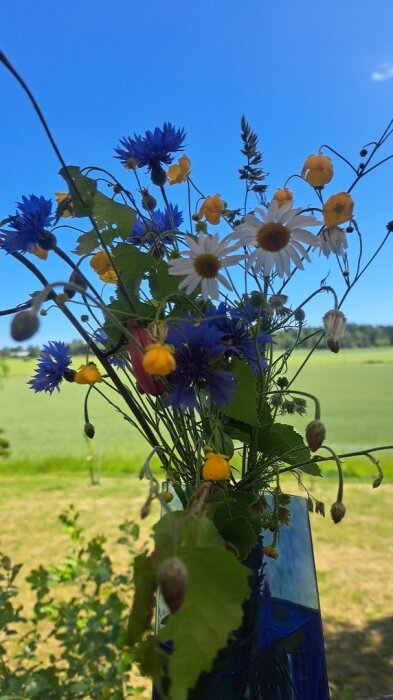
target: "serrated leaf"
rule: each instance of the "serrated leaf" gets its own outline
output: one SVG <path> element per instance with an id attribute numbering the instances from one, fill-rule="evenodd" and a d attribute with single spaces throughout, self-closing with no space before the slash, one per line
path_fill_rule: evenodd
<path id="1" fill-rule="evenodd" d="M 141 640 L 141 638 L 145 631 L 149 629 L 153 614 L 154 604 L 155 578 L 151 558 L 144 553 L 134 558 L 134 580 L 135 592 L 131 611 L 128 622 L 127 631 L 127 643 L 132 646 Z"/>
<path id="2" fill-rule="evenodd" d="M 78 244 L 75 249 L 75 253 L 81 255 L 89 254 L 95 250 L 99 245 L 97 234 L 94 230 L 92 230 L 81 235 L 77 240 Z"/>
<path id="3" fill-rule="evenodd" d="M 314 476 L 322 476 L 322 473 L 320 468 L 316 462 L 312 462 L 312 463 L 302 466 L 296 467 L 296 468 L 305 473 Z"/>
<path id="4" fill-rule="evenodd" d="M 231 400 L 230 404 L 226 404 L 221 407 L 222 413 L 237 420 L 252 426 L 258 426 L 257 408 L 256 381 L 251 369 L 246 363 L 236 358 L 231 362 L 230 369 L 234 374 L 236 378 L 237 389 Z"/>
<path id="5" fill-rule="evenodd" d="M 285 463 L 295 466 L 310 459 L 310 451 L 300 434 L 296 432 L 292 425 L 279 423 L 275 423 L 270 426 L 259 430 L 258 433 L 258 450 L 268 457 L 278 458 Z M 305 471 L 307 467 L 298 467 Z"/>
<path id="6" fill-rule="evenodd" d="M 175 294 L 178 290 L 179 281 L 177 277 L 169 274 L 169 266 L 164 261 L 158 260 L 156 269 L 151 270 L 149 277 L 149 285 L 152 296 L 157 300 L 160 301 L 170 295 Z"/>
<path id="7" fill-rule="evenodd" d="M 131 244 L 124 243 L 120 243 L 112 250 L 115 258 L 116 267 L 122 280 L 124 286 L 127 291 L 131 290 L 134 294 L 138 294 L 141 282 L 145 275 L 156 267 L 157 262 L 150 254 L 140 252 L 136 247 Z"/>
<path id="8" fill-rule="evenodd" d="M 59 171 L 61 176 L 66 180 L 72 202 L 74 216 L 78 217 L 93 216 L 94 201 L 97 188 L 97 181 L 81 174 L 79 166 L 67 166 L 67 169 L 63 168 Z"/>
<path id="9" fill-rule="evenodd" d="M 225 541 L 235 546 L 239 553 L 242 560 L 246 557 L 257 542 L 257 536 L 249 520 L 244 517 L 237 517 L 227 521 L 225 525 L 220 531 L 221 536 L 225 539 Z"/>
<path id="10" fill-rule="evenodd" d="M 108 197 L 100 192 L 96 192 L 94 199 L 93 211 L 93 215 L 102 234 L 105 243 L 109 244 L 116 238 L 121 238 L 124 240 L 130 235 L 136 220 L 136 212 L 128 206 L 118 202 Z"/>
<path id="11" fill-rule="evenodd" d="M 234 555 L 223 548 L 214 546 L 197 547 L 180 548 L 179 555 L 188 569 L 189 583 L 185 599 L 182 606 L 176 615 L 171 616 L 165 628 L 160 631 L 159 638 L 162 642 L 171 641 L 174 648 L 173 652 L 168 658 L 168 669 L 171 680 L 170 695 L 177 700 L 186 700 L 189 688 L 194 687 L 202 671 L 210 670 L 215 656 L 220 649 L 224 647 L 231 632 L 240 626 L 243 615 L 242 604 L 249 590 L 247 580 L 250 572 Z"/>

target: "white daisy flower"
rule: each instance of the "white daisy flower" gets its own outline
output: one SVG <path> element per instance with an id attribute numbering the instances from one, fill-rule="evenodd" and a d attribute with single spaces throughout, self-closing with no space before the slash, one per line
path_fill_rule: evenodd
<path id="1" fill-rule="evenodd" d="M 217 232 L 211 236 L 200 231 L 197 240 L 187 235 L 184 239 L 190 250 L 182 251 L 182 257 L 169 261 L 169 274 L 185 276 L 179 285 L 179 289 L 185 289 L 187 294 L 191 294 L 201 282 L 201 290 L 203 299 L 219 299 L 219 288 L 218 283 L 222 284 L 228 291 L 232 291 L 232 287 L 226 278 L 221 272 L 222 269 L 236 264 L 245 257 L 244 254 L 238 255 L 229 255 L 240 247 L 238 243 L 230 245 L 228 237 L 219 242 Z"/>
<path id="2" fill-rule="evenodd" d="M 276 200 L 272 200 L 266 212 L 257 207 L 256 212 L 260 218 L 253 214 L 246 215 L 243 223 L 235 228 L 232 237 L 237 238 L 243 246 L 256 245 L 255 249 L 248 258 L 246 264 L 247 270 L 253 266 L 256 273 L 262 270 L 267 277 L 275 266 L 279 276 L 289 275 L 291 260 L 299 269 L 304 270 L 301 257 L 309 261 L 310 259 L 303 244 L 320 247 L 320 240 L 302 227 L 322 225 L 323 222 L 319 221 L 312 216 L 300 214 L 302 208 L 292 209 L 290 202 L 280 206 Z"/>
<path id="3" fill-rule="evenodd" d="M 325 257 L 329 257 L 332 252 L 339 256 L 343 256 L 345 251 L 348 247 L 348 244 L 345 231 L 337 226 L 335 227 L 325 228 L 322 232 L 319 239 L 320 241 L 320 251 Z"/>

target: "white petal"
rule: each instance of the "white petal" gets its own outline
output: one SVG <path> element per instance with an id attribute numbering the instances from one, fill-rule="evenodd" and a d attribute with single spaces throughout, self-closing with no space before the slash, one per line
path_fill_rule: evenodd
<path id="1" fill-rule="evenodd" d="M 247 258 L 246 267 L 247 270 L 251 268 L 252 266 L 256 261 L 260 252 L 259 249 L 257 249 Z"/>
<path id="2" fill-rule="evenodd" d="M 275 267 L 276 265 L 277 274 L 281 277 L 283 277 L 286 270 L 285 269 L 284 261 L 284 257 L 280 252 L 276 254 L 275 259 Z"/>
<path id="3" fill-rule="evenodd" d="M 288 255 L 290 258 L 299 269 L 303 270 L 303 264 L 299 254 L 294 246 L 293 245 L 288 247 Z"/>
<path id="4" fill-rule="evenodd" d="M 219 272 L 216 276 L 216 278 L 228 291 L 232 291 L 232 287 L 228 280 L 220 273 Z"/>
<path id="5" fill-rule="evenodd" d="M 308 254 L 306 250 L 302 245 L 302 244 L 295 240 L 292 240 L 290 245 L 296 249 L 301 255 L 303 257 L 308 261 L 310 261 L 309 255 Z"/>
<path id="6" fill-rule="evenodd" d="M 300 228 L 301 229 L 296 229 L 291 232 L 291 239 L 301 241 L 309 244 L 315 246 L 319 246 L 318 238 L 309 232 L 304 230 Z"/>
<path id="7" fill-rule="evenodd" d="M 245 258 L 245 257 L 244 253 L 243 255 L 234 255 L 225 257 L 221 259 L 221 263 L 222 267 L 227 267 L 236 264 Z"/>
<path id="8" fill-rule="evenodd" d="M 263 256 L 263 272 L 265 276 L 271 275 L 270 274 L 275 262 L 275 255 L 272 253 L 264 251 Z"/>

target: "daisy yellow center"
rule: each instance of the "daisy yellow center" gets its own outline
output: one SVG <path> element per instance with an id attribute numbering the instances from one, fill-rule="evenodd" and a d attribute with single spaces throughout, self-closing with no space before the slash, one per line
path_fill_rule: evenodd
<path id="1" fill-rule="evenodd" d="M 216 277 L 221 265 L 219 258 L 215 255 L 210 253 L 204 253 L 196 256 L 194 260 L 194 268 L 197 274 L 202 278 L 208 279 L 212 279 Z"/>
<path id="2" fill-rule="evenodd" d="M 274 222 L 270 222 L 265 224 L 258 229 L 256 236 L 256 243 L 264 250 L 270 252 L 277 252 L 286 247 L 290 240 L 290 229 L 279 223 Z"/>

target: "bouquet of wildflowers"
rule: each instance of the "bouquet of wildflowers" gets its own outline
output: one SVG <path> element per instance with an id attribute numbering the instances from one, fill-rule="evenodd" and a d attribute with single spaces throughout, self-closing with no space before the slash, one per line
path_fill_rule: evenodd
<path id="1" fill-rule="evenodd" d="M 324 299 L 323 323 L 313 349 L 323 342 L 337 354 L 347 322 L 340 306 L 369 264 L 361 261 L 361 234 L 351 193 L 355 184 L 379 164 L 376 158 L 392 131 L 392 122 L 377 141 L 361 150 L 362 164 L 351 167 L 355 176 L 347 191 L 324 195 L 325 187 L 333 182 L 335 150 L 327 148 L 307 157 L 298 176 L 316 199 L 312 207 L 294 201 L 287 182 L 273 194 L 269 194 L 257 136 L 243 117 L 241 124 L 242 162 L 239 172 L 244 194 L 242 206 L 229 206 L 222 191 L 210 195 L 204 192 L 185 149 L 186 132 L 169 122 L 143 134 L 123 137 L 113 151 L 126 170 L 125 184 L 102 168 L 67 166 L 57 149 L 67 190 L 56 194 L 56 205 L 44 195 L 23 195 L 14 212 L 1 221 L 0 248 L 30 270 L 40 287 L 32 297 L 3 312 L 14 314 L 10 332 L 17 342 L 29 339 L 52 307 L 57 306 L 87 343 L 86 364 L 74 368 L 68 346 L 60 339 L 45 344 L 30 386 L 35 392 L 59 392 L 64 381 L 85 386 L 84 432 L 92 440 L 96 429 L 89 419 L 89 395 L 98 391 L 151 445 L 140 475 L 147 480 L 146 500 L 140 516 L 146 517 L 154 500 L 160 503 L 164 515 L 154 529 L 152 551 L 135 558 L 134 595 L 125 644 L 131 646 L 144 671 L 158 683 L 166 675 L 168 698 L 183 700 L 241 623 L 244 602 L 249 594 L 247 556 L 258 545 L 261 528 L 269 528 L 272 538 L 262 544 L 265 556 L 276 557 L 280 529 L 288 523 L 287 500 L 280 483 L 282 473 L 320 475 L 323 460 L 335 460 L 340 484 L 330 514 L 337 524 L 345 515 L 341 457 L 326 442 L 318 398 L 299 389 L 296 381 L 287 377 L 287 359 L 305 340 L 305 315 L 308 302 L 319 294 Z M 324 282 L 298 305 L 292 306 L 288 289 L 294 275 L 306 275 L 306 266 L 319 254 L 329 258 L 341 270 L 344 287 L 342 296 Z M 158 590 L 171 612 L 164 627 L 155 631 L 151 623 Z M 296 340 L 290 350 L 278 350 L 275 334 L 289 328 L 297 330 Z M 61 248 L 62 229 L 71 226 L 79 232 L 72 255 Z M 50 280 L 50 256 L 59 256 L 64 263 L 64 279 Z M 307 414 L 304 437 L 293 429 L 289 416 Z M 307 492 L 310 508 L 324 515 L 324 505 Z M 364 451 L 379 470 L 373 486 L 382 482 L 382 472 L 370 449 Z M 181 511 L 171 507 L 174 496 L 182 503 Z M 393 228 L 390 222 L 377 254 Z M 158 459 L 160 472 L 150 462 Z M 164 652 L 169 640 L 172 653 Z"/>

